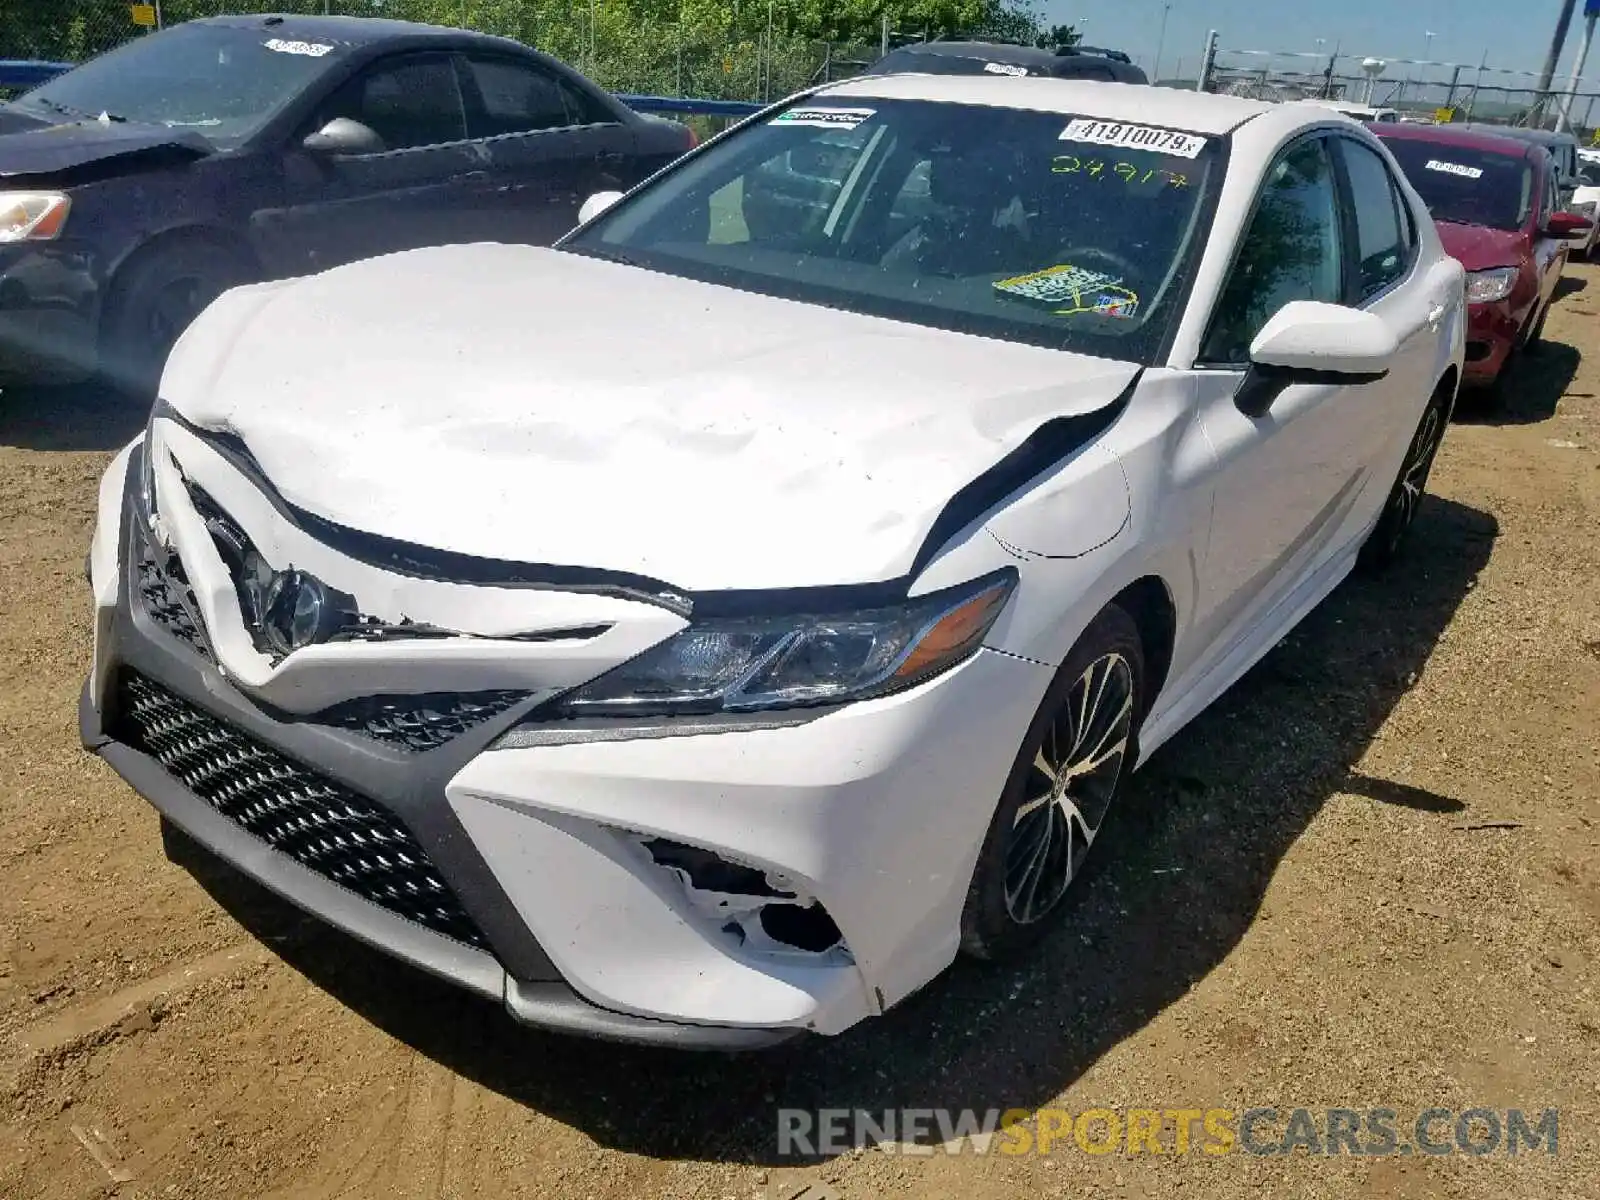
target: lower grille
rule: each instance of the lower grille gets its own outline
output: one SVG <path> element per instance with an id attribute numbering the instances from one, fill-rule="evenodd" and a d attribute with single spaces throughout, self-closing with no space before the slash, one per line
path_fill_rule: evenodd
<path id="1" fill-rule="evenodd" d="M 154 758 L 187 788 L 257 838 L 356 895 L 431 930 L 476 948 L 488 949 L 482 934 L 409 831 L 385 810 L 343 786 L 288 759 L 139 674 L 129 672 L 119 678 L 117 739 Z"/>
<path id="2" fill-rule="evenodd" d="M 314 722 L 352 731 L 389 745 L 416 752 L 434 749 L 516 705 L 530 694 L 522 691 L 493 691 L 476 693 L 370 697 L 343 703 L 311 717 Z"/>
<path id="3" fill-rule="evenodd" d="M 210 657 L 205 640 L 191 614 L 199 609 L 176 555 L 170 558 L 168 568 L 164 569 L 143 537 L 136 537 L 135 545 L 137 578 L 136 583 L 144 608 L 154 623 L 166 632 L 204 657 Z"/>

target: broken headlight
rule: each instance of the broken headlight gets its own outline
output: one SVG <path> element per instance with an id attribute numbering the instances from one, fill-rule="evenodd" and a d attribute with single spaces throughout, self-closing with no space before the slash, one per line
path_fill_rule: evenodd
<path id="1" fill-rule="evenodd" d="M 562 715 L 657 715 L 755 711 L 865 699 L 912 687 L 958 664 L 978 649 L 1015 586 L 1018 575 L 1009 569 L 973 582 L 883 608 L 811 616 L 711 619 L 695 622 L 674 637 L 568 695 L 559 706 Z"/>

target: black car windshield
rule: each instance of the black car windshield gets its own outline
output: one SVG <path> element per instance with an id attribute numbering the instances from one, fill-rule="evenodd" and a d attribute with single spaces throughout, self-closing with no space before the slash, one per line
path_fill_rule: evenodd
<path id="1" fill-rule="evenodd" d="M 1525 155 L 1496 152 L 1417 139 L 1385 138 L 1385 142 L 1436 220 L 1514 231 L 1522 228 L 1529 218 L 1535 198 L 1533 170 Z"/>
<path id="2" fill-rule="evenodd" d="M 56 116 L 86 116 L 149 123 L 194 130 L 223 147 L 248 137 L 328 67 L 330 58 L 344 48 L 325 41 L 300 41 L 275 33 L 273 28 L 186 24 L 134 39 L 30 91 L 14 102 L 19 107 Z"/>
<path id="3" fill-rule="evenodd" d="M 1223 166 L 1222 142 L 1195 134 L 1070 115 L 940 102 L 828 96 L 803 101 L 711 145 L 562 243 L 561 248 L 750 291 L 941 328 L 1133 361 L 1150 362 L 1180 308 Z"/>

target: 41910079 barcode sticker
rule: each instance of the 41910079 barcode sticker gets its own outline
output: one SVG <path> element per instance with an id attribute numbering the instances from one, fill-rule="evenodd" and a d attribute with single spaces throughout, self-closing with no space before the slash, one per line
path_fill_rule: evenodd
<path id="1" fill-rule="evenodd" d="M 1061 141 L 1108 146 L 1131 150 L 1140 150 L 1192 159 L 1196 158 L 1206 145 L 1206 139 L 1192 134 L 1124 123 L 1079 118 L 1071 122 L 1059 137 Z"/>

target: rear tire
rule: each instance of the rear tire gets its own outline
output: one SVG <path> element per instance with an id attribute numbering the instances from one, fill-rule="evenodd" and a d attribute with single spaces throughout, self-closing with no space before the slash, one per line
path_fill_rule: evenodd
<path id="1" fill-rule="evenodd" d="M 1146 678 L 1142 639 L 1131 615 L 1112 604 L 1096 617 L 1065 659 L 1030 725 L 995 810 L 973 875 L 961 923 L 961 948 L 969 957 L 1002 961 L 1020 955 L 1047 933 L 1077 894 L 1085 862 L 1137 759 L 1137 735 L 1146 700 Z"/>
<path id="2" fill-rule="evenodd" d="M 1410 443 L 1379 520 L 1359 552 L 1358 565 L 1370 573 L 1378 573 L 1388 568 L 1400 555 L 1426 491 L 1426 486 L 1448 423 L 1450 398 L 1440 389 L 1430 400 Z"/>
<path id="3" fill-rule="evenodd" d="M 115 280 L 102 327 L 101 375 L 113 388 L 136 403 L 147 404 L 153 400 L 168 356 L 179 336 L 207 305 L 228 288 L 252 280 L 256 274 L 242 255 L 217 242 L 191 239 L 151 250 L 127 265 Z"/>

